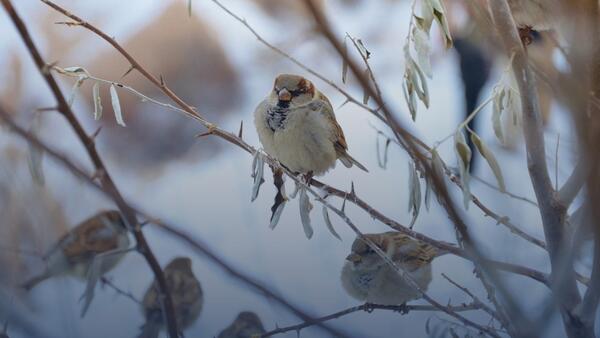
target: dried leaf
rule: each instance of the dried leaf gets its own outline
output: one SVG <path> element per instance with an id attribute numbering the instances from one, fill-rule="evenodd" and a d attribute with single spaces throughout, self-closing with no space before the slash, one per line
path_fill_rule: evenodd
<path id="1" fill-rule="evenodd" d="M 335 230 L 330 219 L 327 206 L 323 205 L 322 208 L 323 217 L 326 225 L 331 234 L 335 237 L 341 241 L 342 240 L 338 233 Z"/>
<path id="2" fill-rule="evenodd" d="M 272 210 L 272 216 L 271 216 L 269 228 L 272 230 L 276 227 L 278 223 L 283 211 L 286 204 L 286 201 L 284 201 L 278 205 L 277 206 L 273 212 Z M 275 207 L 275 206 L 276 205 L 272 206 Z"/>
<path id="3" fill-rule="evenodd" d="M 101 119 L 102 113 L 103 108 L 101 103 L 101 99 L 99 89 L 99 83 L 97 82 L 93 84 L 92 92 L 93 90 L 94 111 L 94 119 L 97 121 Z"/>
<path id="4" fill-rule="evenodd" d="M 257 151 L 253 160 L 252 169 L 253 185 L 251 197 L 251 203 L 257 198 L 259 191 L 260 187 L 264 182 L 263 176 L 264 174 L 264 161 L 262 155 Z"/>
<path id="5" fill-rule="evenodd" d="M 386 169 L 388 160 L 388 154 L 389 146 L 391 142 L 391 139 L 381 132 L 378 132 L 376 139 L 377 158 L 379 166 L 383 169 Z M 386 141 L 382 152 L 381 150 L 380 143 L 380 139 L 381 137 L 385 138 Z"/>
<path id="6" fill-rule="evenodd" d="M 433 7 L 429 1 L 421 1 L 421 15 L 419 16 L 415 15 L 415 21 L 420 28 L 429 34 L 434 18 L 433 11 Z"/>
<path id="7" fill-rule="evenodd" d="M 471 151 L 469 147 L 466 143 L 463 133 L 459 130 L 454 134 L 455 151 L 458 159 L 459 167 L 460 178 L 463 192 L 463 202 L 466 210 L 468 208 L 469 202 L 471 198 L 469 182 L 470 178 L 469 172 L 469 168 L 471 159 Z"/>
<path id="8" fill-rule="evenodd" d="M 501 169 L 494 155 L 487 145 L 482 141 L 476 133 L 471 132 L 471 139 L 473 143 L 479 152 L 484 158 L 487 162 L 491 169 L 497 181 L 499 188 L 501 192 L 505 192 L 505 182 L 502 174 Z"/>
<path id="9" fill-rule="evenodd" d="M 415 79 L 413 79 L 414 88 L 419 98 L 428 109 L 429 107 L 429 95 L 428 90 L 427 81 L 423 72 L 417 63 L 411 58 L 410 61 L 413 65 L 412 68 L 414 69 L 413 76 L 414 76 L 415 71 L 418 76 L 418 81 Z"/>
<path id="10" fill-rule="evenodd" d="M 504 109 L 504 101 L 506 92 L 503 88 L 495 92 L 493 103 L 492 121 L 494 133 L 498 140 L 504 145 L 504 139 L 502 127 L 501 116 Z"/>
<path id="11" fill-rule="evenodd" d="M 301 186 L 299 194 L 299 203 L 301 222 L 302 222 L 304 233 L 309 240 L 313 235 L 313 230 L 311 225 L 310 216 L 310 212 L 313 207 L 310 201 L 307 193 L 306 188 L 302 187 Z"/>
<path id="12" fill-rule="evenodd" d="M 427 0 L 431 5 L 433 9 L 433 14 L 435 19 L 440 26 L 444 34 L 445 45 L 447 49 L 451 48 L 453 43 L 449 28 L 448 22 L 446 18 L 445 11 L 443 5 L 440 0 Z"/>
<path id="13" fill-rule="evenodd" d="M 110 92 L 112 107 L 115 114 L 115 118 L 118 125 L 120 125 L 124 127 L 126 126 L 124 122 L 121 110 L 121 108 L 117 92 L 114 84 L 111 84 L 110 88 Z"/>
<path id="14" fill-rule="evenodd" d="M 67 103 L 68 103 L 69 107 L 71 107 L 74 101 L 74 100 L 79 88 L 88 77 L 85 75 L 80 75 L 77 80 L 73 86 Z"/>
<path id="15" fill-rule="evenodd" d="M 270 229 L 274 229 L 278 223 L 286 203 L 288 199 L 285 192 L 285 187 L 283 177 L 283 171 L 276 168 L 273 172 L 273 181 L 277 191 L 274 202 L 273 206 L 271 208 L 272 213 L 269 225 Z"/>
<path id="16" fill-rule="evenodd" d="M 408 209 L 409 213 L 412 212 L 412 219 L 409 227 L 412 228 L 419 214 L 421 205 L 421 189 L 419 180 L 416 168 L 413 163 L 409 163 L 409 202 Z"/>
<path id="17" fill-rule="evenodd" d="M 69 67 L 62 69 L 62 70 L 67 73 L 78 74 L 84 74 L 87 76 L 89 76 L 89 72 L 83 67 L 79 66 L 71 66 L 73 67 Z"/>
<path id="18" fill-rule="evenodd" d="M 424 200 L 426 209 L 428 211 L 430 210 L 430 206 L 431 194 L 432 193 L 429 179 L 426 179 L 425 182 L 426 187 Z"/>
<path id="19" fill-rule="evenodd" d="M 42 166 L 44 153 L 42 149 L 36 146 L 30 142 L 28 145 L 29 152 L 28 161 L 28 165 L 30 173 L 32 177 L 33 182 L 43 187 L 45 183 L 45 178 Z M 39 137 L 39 135 L 41 124 L 41 116 L 38 114 L 36 114 L 33 120 L 29 131 L 32 136 Z"/>
<path id="20" fill-rule="evenodd" d="M 429 36 L 427 32 L 421 29 L 418 25 L 413 28 L 413 34 L 414 48 L 417 55 L 418 64 L 426 75 L 430 78 L 432 77 L 432 71 L 430 61 L 430 55 L 431 49 L 430 45 Z"/>

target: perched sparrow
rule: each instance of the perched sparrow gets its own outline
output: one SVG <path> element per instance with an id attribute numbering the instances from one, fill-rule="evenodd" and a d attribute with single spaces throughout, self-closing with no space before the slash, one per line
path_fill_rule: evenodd
<path id="1" fill-rule="evenodd" d="M 357 238 L 352 245 L 352 253 L 346 257 L 347 261 L 342 269 L 341 278 L 342 284 L 348 294 L 357 299 L 365 302 L 388 305 L 400 305 L 420 297 L 419 292 L 406 283 L 398 273 L 384 262 L 363 240 Z M 445 253 L 428 244 L 418 241 L 398 232 L 388 232 L 384 233 L 364 235 L 381 249 L 396 263 L 410 274 L 422 290 L 426 290 L 432 279 L 431 263 L 433 259 Z"/>
<path id="2" fill-rule="evenodd" d="M 192 324 L 199 316 L 203 306 L 203 293 L 199 282 L 192 271 L 192 262 L 190 258 L 184 257 L 177 257 L 170 262 L 164 270 L 165 277 L 168 289 L 172 300 L 176 318 L 179 329 L 182 330 Z M 145 294 L 142 304 L 142 310 L 146 318 L 146 322 L 141 328 L 141 332 L 138 338 L 153 338 L 158 337 L 159 332 L 164 326 L 164 321 L 159 296 L 158 285 L 155 280 L 150 286 Z"/>
<path id="3" fill-rule="evenodd" d="M 95 256 L 113 250 L 127 249 L 130 243 L 125 223 L 118 211 L 103 211 L 84 221 L 63 236 L 43 257 L 47 264 L 46 271 L 40 275 L 32 278 L 21 286 L 28 290 L 48 278 L 60 275 L 72 275 L 85 279 L 89 268 Z M 124 253 L 117 253 L 106 257 L 102 262 L 101 274 L 106 273 L 117 265 L 124 256 Z"/>
<path id="4" fill-rule="evenodd" d="M 219 334 L 217 338 L 250 338 L 254 335 L 258 334 L 262 334 L 266 332 L 263 327 L 262 323 L 259 317 L 253 312 L 244 311 L 244 312 L 239 313 L 237 317 L 231 325 L 226 328 Z"/>
<path id="5" fill-rule="evenodd" d="M 282 74 L 275 79 L 273 90 L 257 107 L 254 114 L 255 125 L 261 142 L 266 152 L 292 171 L 299 173 L 319 175 L 323 174 L 335 165 L 337 158 L 348 168 L 354 165 L 367 172 L 366 168 L 347 153 L 347 144 L 342 130 L 337 122 L 330 102 L 310 81 L 298 75 Z"/>

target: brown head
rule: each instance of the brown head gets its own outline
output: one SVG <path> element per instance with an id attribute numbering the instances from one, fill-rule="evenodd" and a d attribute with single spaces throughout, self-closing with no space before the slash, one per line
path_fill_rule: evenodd
<path id="1" fill-rule="evenodd" d="M 393 231 L 377 234 L 365 234 L 365 237 L 371 241 L 385 253 L 391 255 L 390 257 L 396 256 L 401 253 L 406 249 L 412 247 L 411 243 L 417 243 L 417 241 L 413 240 L 409 237 L 398 232 Z M 357 237 L 352 245 L 352 252 L 345 258 L 348 262 L 352 263 L 354 268 L 377 268 L 385 264 L 382 258 L 378 256 L 376 252 L 364 241 L 361 238 Z"/>
<path id="2" fill-rule="evenodd" d="M 176 257 L 166 266 L 165 270 L 168 271 L 172 270 L 175 271 L 191 271 L 191 266 L 192 262 L 190 258 L 186 257 Z"/>
<path id="3" fill-rule="evenodd" d="M 101 217 L 108 221 L 109 224 L 114 225 L 115 225 L 118 230 L 123 230 L 127 229 L 127 227 L 124 219 L 121 215 L 121 213 L 117 210 L 107 210 L 109 211 L 104 211 L 99 213 L 96 217 Z"/>
<path id="4" fill-rule="evenodd" d="M 245 311 L 243 312 L 239 313 L 234 323 L 235 328 L 236 332 L 239 332 L 248 329 L 257 329 L 264 330 L 262 323 L 259 317 L 254 312 Z"/>
<path id="5" fill-rule="evenodd" d="M 276 102 L 278 106 L 284 108 L 302 105 L 310 102 L 313 98 L 316 91 L 314 85 L 308 80 L 302 76 L 290 74 L 280 74 L 275 80 L 273 90 L 271 96 L 272 100 Z"/>

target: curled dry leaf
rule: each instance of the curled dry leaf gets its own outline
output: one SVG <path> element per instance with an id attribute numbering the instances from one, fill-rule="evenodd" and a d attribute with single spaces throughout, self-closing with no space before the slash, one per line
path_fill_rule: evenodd
<path id="1" fill-rule="evenodd" d="M 338 233 L 336 232 L 330 219 L 327 206 L 324 203 L 322 206 L 322 212 L 324 220 L 325 223 L 327 228 L 334 237 L 335 237 L 341 241 L 342 240 Z M 326 200 L 326 197 L 323 197 L 324 200 Z"/>
<path id="2" fill-rule="evenodd" d="M 501 170 L 501 169 L 494 155 L 487 145 L 483 142 L 477 134 L 470 130 L 471 135 L 471 139 L 473 143 L 478 151 L 486 161 L 491 169 L 497 181 L 499 188 L 500 192 L 506 192 L 505 183 Z"/>
<path id="3" fill-rule="evenodd" d="M 111 84 L 110 89 L 111 102 L 112 104 L 113 110 L 115 114 L 115 118 L 118 125 L 120 125 L 124 127 L 126 126 L 123 119 L 120 103 L 116 88 L 114 84 Z"/>
<path id="4" fill-rule="evenodd" d="M 469 168 L 471 159 L 471 151 L 465 140 L 463 133 L 460 130 L 455 133 L 454 138 L 454 145 L 455 151 L 459 165 L 459 171 L 460 177 L 463 193 L 463 202 L 466 210 L 468 208 L 469 202 L 471 198 L 469 182 L 470 178 L 469 172 Z"/>
<path id="5" fill-rule="evenodd" d="M 421 68 L 426 75 L 430 78 L 432 77 L 432 71 L 430 61 L 430 54 L 431 50 L 428 32 L 427 32 L 420 27 L 420 25 L 416 25 L 413 29 L 412 36 L 414 43 L 414 47 L 417 57 L 418 63 Z"/>
<path id="6" fill-rule="evenodd" d="M 389 146 L 391 142 L 391 139 L 385 135 L 385 134 L 380 131 L 378 131 L 376 139 L 376 145 L 378 165 L 383 169 L 386 169 L 388 160 L 388 156 Z M 386 140 L 384 145 L 383 150 L 381 150 L 380 143 L 380 139 L 383 138 Z"/>
<path id="7" fill-rule="evenodd" d="M 67 103 L 68 103 L 69 107 L 71 107 L 75 99 L 76 94 L 77 94 L 79 89 L 83 83 L 88 77 L 87 75 L 83 74 L 79 76 L 77 80 L 73 86 Z"/>
<path id="8" fill-rule="evenodd" d="M 251 197 L 251 203 L 257 198 L 259 191 L 260 187 L 264 182 L 263 176 L 264 174 L 264 160 L 262 156 L 258 150 L 255 154 L 253 161 L 252 168 L 253 185 Z"/>
<path id="9" fill-rule="evenodd" d="M 309 240 L 313 235 L 313 230 L 311 225 L 310 216 L 310 212 L 313 207 L 310 201 L 305 187 L 301 187 L 299 193 L 299 203 L 300 215 L 303 228 L 305 235 Z"/>
<path id="10" fill-rule="evenodd" d="M 54 68 L 59 70 L 59 73 L 62 69 L 62 72 L 66 73 L 75 74 L 86 75 L 88 78 L 90 74 L 89 73 L 84 67 L 78 66 L 70 66 L 72 67 L 67 67 L 63 69 L 56 67 Z"/>
<path id="11" fill-rule="evenodd" d="M 288 200 L 285 191 L 285 187 L 283 177 L 283 171 L 279 169 L 273 169 L 272 167 L 273 171 L 273 178 L 274 184 L 277 190 L 273 206 L 271 208 L 272 213 L 269 225 L 270 229 L 274 229 L 278 223 L 281 215 Z"/>
<path id="12" fill-rule="evenodd" d="M 432 14 L 434 19 L 438 22 L 442 30 L 444 35 L 445 47 L 448 49 L 452 47 L 453 43 L 449 28 L 448 22 L 445 14 L 445 10 L 441 0 L 425 0 L 423 3 L 423 10 L 428 12 Z"/>
<path id="13" fill-rule="evenodd" d="M 94 108 L 94 118 L 97 122 L 102 116 L 103 106 L 102 108 L 100 93 L 99 88 L 99 84 L 97 81 L 93 86 L 92 90 L 93 94 Z"/>
<path id="14" fill-rule="evenodd" d="M 415 166 L 413 163 L 409 163 L 409 200 L 408 211 L 412 213 L 412 219 L 409 227 L 412 228 L 419 214 L 422 200 L 421 197 L 421 189 L 417 171 Z"/>
<path id="15" fill-rule="evenodd" d="M 501 144 L 504 144 L 504 139 L 502 127 L 501 116 L 503 111 L 505 107 L 505 103 L 504 101 L 506 93 L 504 88 L 497 89 L 494 94 L 492 119 L 494 134 Z"/>

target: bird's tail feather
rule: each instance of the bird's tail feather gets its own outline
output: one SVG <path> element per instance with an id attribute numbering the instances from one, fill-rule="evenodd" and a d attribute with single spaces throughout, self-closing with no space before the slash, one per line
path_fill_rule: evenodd
<path id="1" fill-rule="evenodd" d="M 346 152 L 339 156 L 340 161 L 348 168 L 353 167 L 351 166 L 355 165 L 362 170 L 368 173 L 368 169 L 356 160 Z"/>

